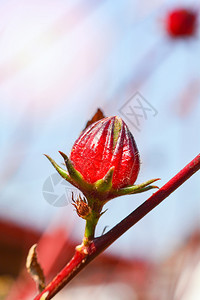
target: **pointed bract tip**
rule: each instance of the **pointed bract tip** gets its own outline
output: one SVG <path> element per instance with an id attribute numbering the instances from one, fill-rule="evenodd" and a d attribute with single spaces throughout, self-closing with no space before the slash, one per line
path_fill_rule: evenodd
<path id="1" fill-rule="evenodd" d="M 112 187 L 112 183 L 113 175 L 115 167 L 113 167 L 115 166 L 111 167 L 103 178 L 97 181 L 96 181 L 95 185 L 97 190 L 100 192 L 105 192 L 109 191 Z"/>
<path id="2" fill-rule="evenodd" d="M 58 151 L 61 156 L 65 159 L 68 159 L 68 156 L 64 153 L 62 151 Z"/>
<path id="3" fill-rule="evenodd" d="M 43 154 L 51 163 L 53 160 L 49 155 L 45 154 Z"/>
<path id="4" fill-rule="evenodd" d="M 157 186 L 151 186 L 152 190 L 154 188 L 159 189 L 159 187 Z"/>

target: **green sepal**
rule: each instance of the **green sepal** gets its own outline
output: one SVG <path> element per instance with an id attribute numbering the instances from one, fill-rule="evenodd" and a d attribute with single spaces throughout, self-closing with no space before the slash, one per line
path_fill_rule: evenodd
<path id="1" fill-rule="evenodd" d="M 49 155 L 44 154 L 48 159 L 54 167 L 59 174 L 66 180 L 72 184 L 74 185 L 74 184 L 67 171 L 61 168 Z"/>
<path id="2" fill-rule="evenodd" d="M 151 185 L 150 184 L 158 180 L 160 180 L 160 178 L 155 178 L 157 179 L 152 179 L 145 182 L 141 184 L 137 185 L 135 185 L 119 189 L 120 190 L 112 190 L 112 193 L 116 196 L 126 195 L 130 194 L 134 194 L 139 193 L 150 190 L 151 189 L 158 188 L 157 186 Z"/>
<path id="3" fill-rule="evenodd" d="M 114 170 L 114 167 L 111 167 L 107 173 L 103 178 L 99 180 L 94 183 L 95 186 L 97 191 L 100 192 L 107 192 L 111 190 L 112 186 L 112 182 Z"/>
<path id="4" fill-rule="evenodd" d="M 92 184 L 90 184 L 84 180 L 84 179 L 80 172 L 75 169 L 72 163 L 66 154 L 60 151 L 59 152 L 63 158 L 68 171 L 70 176 L 75 183 L 76 183 L 79 188 L 83 188 L 83 189 L 87 190 L 87 191 L 92 189 Z"/>

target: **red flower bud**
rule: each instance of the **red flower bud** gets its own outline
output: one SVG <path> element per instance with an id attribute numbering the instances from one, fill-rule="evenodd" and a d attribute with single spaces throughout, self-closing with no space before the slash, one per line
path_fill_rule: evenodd
<path id="1" fill-rule="evenodd" d="M 81 173 L 85 181 L 89 183 L 94 183 L 98 180 L 102 179 L 113 166 L 114 170 L 112 182 L 112 188 L 117 189 L 132 185 L 133 185 L 137 178 L 140 167 L 139 155 L 137 147 L 133 137 L 127 126 L 120 117 L 115 116 L 113 117 L 108 117 L 96 122 L 85 129 L 78 139 L 76 141 L 71 152 L 70 159 L 73 163 L 74 168 Z"/>
<path id="2" fill-rule="evenodd" d="M 67 170 L 62 169 L 50 156 L 46 155 L 49 160 L 60 175 L 66 180 L 83 192 L 85 199 L 80 197 L 75 201 L 72 194 L 73 203 L 79 216 L 86 220 L 86 226 L 83 244 L 86 245 L 93 239 L 96 225 L 99 219 L 103 213 L 102 208 L 106 202 L 118 196 L 134 194 L 144 192 L 158 187 L 151 184 L 158 180 L 158 178 L 149 180 L 143 183 L 137 185 L 133 184 L 136 180 L 139 172 L 140 166 L 139 154 L 134 139 L 127 126 L 120 117 L 115 116 L 102 119 L 92 124 L 83 131 L 73 146 L 70 157 L 70 160 L 65 153 L 59 151 L 64 160 Z"/>
<path id="3" fill-rule="evenodd" d="M 94 237 L 95 230 L 98 220 L 105 212 L 101 212 L 105 203 L 118 196 L 134 194 L 144 192 L 158 187 L 150 184 L 158 180 L 158 178 L 149 180 L 139 185 L 134 185 L 138 175 L 140 167 L 139 153 L 133 137 L 127 126 L 120 117 L 115 116 L 102 119 L 92 124 L 83 131 L 73 146 L 70 157 L 70 160 L 65 153 L 59 151 L 64 160 L 67 170 L 62 169 L 50 156 L 46 155 L 49 160 L 57 171 L 63 178 L 82 191 L 85 197 L 74 200 L 72 193 L 73 205 L 76 209 L 78 216 L 86 220 L 85 232 L 82 245 L 79 247 L 79 251 L 83 251 L 91 242 Z"/>
<path id="4" fill-rule="evenodd" d="M 184 9 L 176 9 L 168 14 L 166 22 L 167 30 L 169 34 L 173 37 L 188 37 L 192 36 L 196 32 L 197 26 L 197 14 L 194 10 Z"/>

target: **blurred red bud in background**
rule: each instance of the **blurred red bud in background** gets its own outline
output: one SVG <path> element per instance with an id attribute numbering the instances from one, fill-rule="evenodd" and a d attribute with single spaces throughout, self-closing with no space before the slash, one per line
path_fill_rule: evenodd
<path id="1" fill-rule="evenodd" d="M 172 11 L 167 15 L 166 24 L 167 30 L 170 36 L 175 37 L 188 37 L 192 36 L 196 33 L 197 27 L 197 12 L 196 12 L 192 9 L 187 9 L 179 8 L 181 9 L 176 9 Z"/>

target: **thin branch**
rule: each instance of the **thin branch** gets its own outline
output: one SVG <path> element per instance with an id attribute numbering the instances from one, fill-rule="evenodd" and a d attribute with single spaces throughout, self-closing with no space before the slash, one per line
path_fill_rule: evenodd
<path id="1" fill-rule="evenodd" d="M 88 253 L 83 251 L 81 252 L 76 249 L 74 256 L 71 260 L 61 271 L 49 284 L 43 291 L 42 293 L 36 296 L 34 300 L 44 299 L 49 300 L 54 296 L 78 273 L 91 261 L 109 246 L 122 235 L 131 227 L 134 225 L 148 213 L 159 204 L 180 186 L 187 180 L 196 172 L 200 169 L 200 153 L 194 159 L 169 181 L 149 198 L 141 205 L 113 228 L 108 232 L 102 236 L 95 239 L 91 244 Z M 43 298 L 40 297 L 43 295 Z"/>

